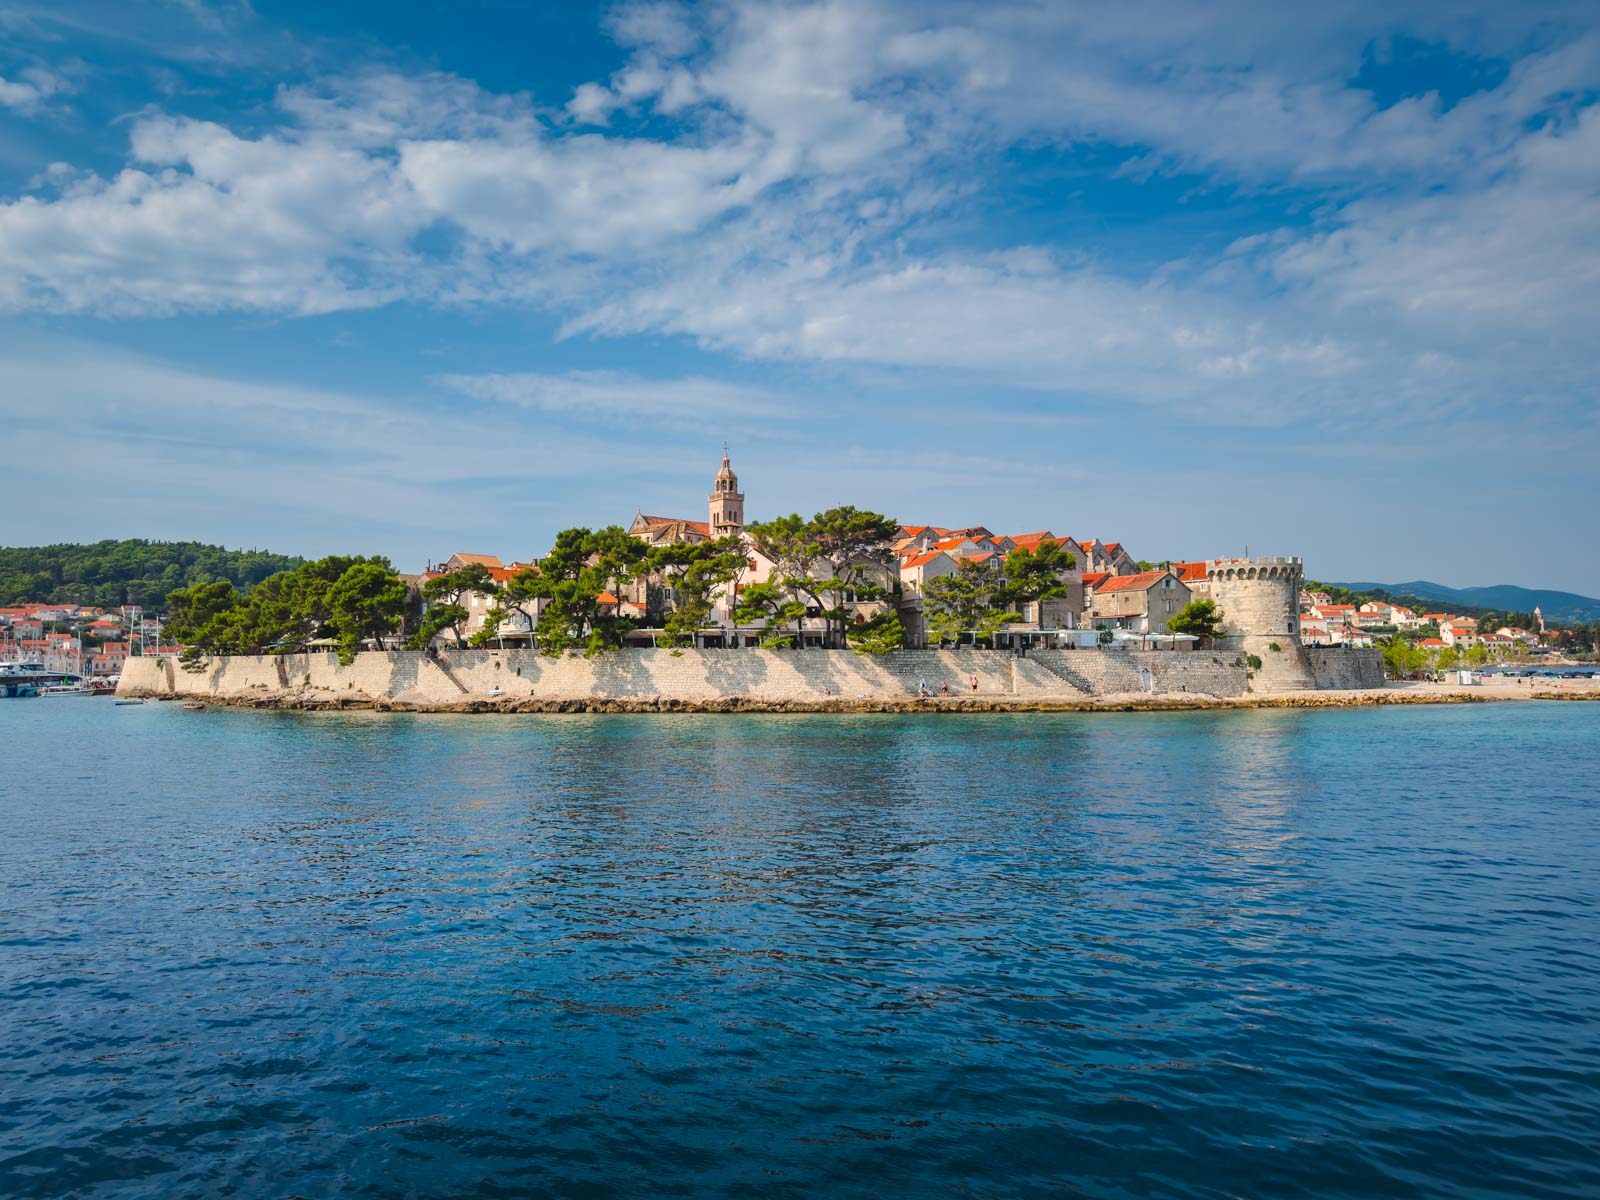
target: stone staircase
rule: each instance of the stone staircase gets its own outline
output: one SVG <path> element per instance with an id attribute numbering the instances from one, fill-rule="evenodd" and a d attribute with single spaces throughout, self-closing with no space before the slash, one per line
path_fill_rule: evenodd
<path id="1" fill-rule="evenodd" d="M 1014 669 L 1018 678 L 1014 691 L 1031 690 L 1029 683 L 1049 694 L 1061 694 L 1087 697 L 1094 694 L 1094 685 L 1088 677 L 1073 667 L 1072 652 L 1050 651 L 1033 651 L 1025 658 L 1015 660 Z M 1043 673 L 1048 679 L 1039 678 L 1039 673 Z M 1058 682 L 1054 685 L 1049 683 L 1050 678 Z"/>

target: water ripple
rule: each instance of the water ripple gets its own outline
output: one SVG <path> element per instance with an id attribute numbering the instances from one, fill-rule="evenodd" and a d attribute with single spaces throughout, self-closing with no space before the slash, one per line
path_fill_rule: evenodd
<path id="1" fill-rule="evenodd" d="M 96 745 L 91 765 L 59 755 L 20 762 L 0 806 L 0 1195 L 25 1197 L 1026 1196 L 1593 1197 L 1600 1185 L 1600 804 L 1589 778 L 1600 747 L 1600 706 L 1554 705 L 1322 712 L 940 718 L 445 718 L 116 709 L 86 705 L 9 705 L 17 744 Z"/>

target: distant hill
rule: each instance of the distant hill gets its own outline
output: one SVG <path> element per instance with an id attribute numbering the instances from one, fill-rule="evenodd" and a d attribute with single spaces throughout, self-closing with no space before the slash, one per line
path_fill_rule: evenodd
<path id="1" fill-rule="evenodd" d="M 230 580 L 245 592 L 269 576 L 301 565 L 304 559 L 257 550 L 236 550 L 195 542 L 154 542 L 141 539 L 105 540 L 91 544 L 58 544 L 40 547 L 0 548 L 0 607 L 33 602 L 82 604 L 109 608 L 127 604 L 158 609 L 170 591 L 201 581 Z"/>
<path id="2" fill-rule="evenodd" d="M 1513 585 L 1500 585 L 1457 589 L 1426 580 L 1392 584 L 1355 582 L 1336 585 L 1357 592 L 1385 592 L 1394 596 L 1409 596 L 1434 602 L 1441 605 L 1501 612 L 1530 612 L 1538 606 L 1547 621 L 1568 624 L 1588 624 L 1600 621 L 1600 599 L 1558 591 L 1529 589 Z"/>

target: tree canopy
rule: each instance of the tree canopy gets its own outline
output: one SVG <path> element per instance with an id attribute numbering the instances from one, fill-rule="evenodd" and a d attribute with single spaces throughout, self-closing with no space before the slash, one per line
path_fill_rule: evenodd
<path id="1" fill-rule="evenodd" d="M 879 580 L 893 578 L 892 542 L 899 524 L 885 515 L 842 505 L 807 518 L 794 514 L 745 527 L 759 552 L 776 564 L 773 582 L 801 605 L 786 610 L 802 634 L 807 611 L 815 607 L 824 622 L 824 646 L 847 645 L 849 603 L 882 599 L 890 590 Z"/>
<path id="2" fill-rule="evenodd" d="M 159 613 L 169 593 L 201 583 L 228 581 L 240 592 L 247 592 L 270 576 L 302 565 L 305 559 L 257 550 L 234 550 L 197 542 L 153 542 L 139 538 L 82 544 L 67 543 L 25 548 L 0 548 L 0 607 L 28 603 L 67 603 L 106 608 L 134 605 Z"/>
<path id="3" fill-rule="evenodd" d="M 1076 566 L 1075 556 L 1054 540 L 1042 540 L 1034 550 L 1020 547 L 1011 551 L 1004 560 L 1002 597 L 1005 602 L 1018 605 L 1062 598 L 1067 595 L 1068 588 L 1061 575 Z"/>
<path id="4" fill-rule="evenodd" d="M 936 647 L 956 641 L 961 633 L 974 632 L 980 641 L 988 640 L 1007 625 L 1021 620 L 1021 615 L 1006 608 L 1006 583 L 1004 574 L 970 559 L 961 559 L 955 573 L 929 579 L 922 585 L 927 614 L 925 620 L 929 642 Z"/>
<path id="5" fill-rule="evenodd" d="M 1192 600 L 1168 620 L 1167 627 L 1171 632 L 1191 635 L 1203 639 L 1211 639 L 1217 636 L 1220 630 L 1221 618 L 1214 601 L 1208 598 Z"/>
<path id="6" fill-rule="evenodd" d="M 212 654 L 290 653 L 305 650 L 314 642 L 331 637 L 337 642 L 341 660 L 346 662 L 367 641 L 380 639 L 402 627 L 407 589 L 385 559 L 332 556 L 266 578 L 247 595 L 241 595 L 230 581 L 206 582 L 175 590 L 167 596 L 167 634 L 186 645 L 182 658 L 189 664 Z"/>

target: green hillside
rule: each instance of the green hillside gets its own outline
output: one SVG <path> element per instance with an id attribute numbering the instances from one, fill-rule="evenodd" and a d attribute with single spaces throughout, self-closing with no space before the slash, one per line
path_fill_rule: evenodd
<path id="1" fill-rule="evenodd" d="M 100 541 L 92 544 L 59 544 L 40 547 L 0 548 L 0 607 L 32 602 L 71 603 L 108 607 L 132 604 L 151 609 L 159 608 L 170 591 L 199 582 L 228 579 L 245 591 L 271 575 L 302 565 L 302 558 L 255 550 L 235 550 L 194 542 L 156 542 L 138 539 Z"/>

